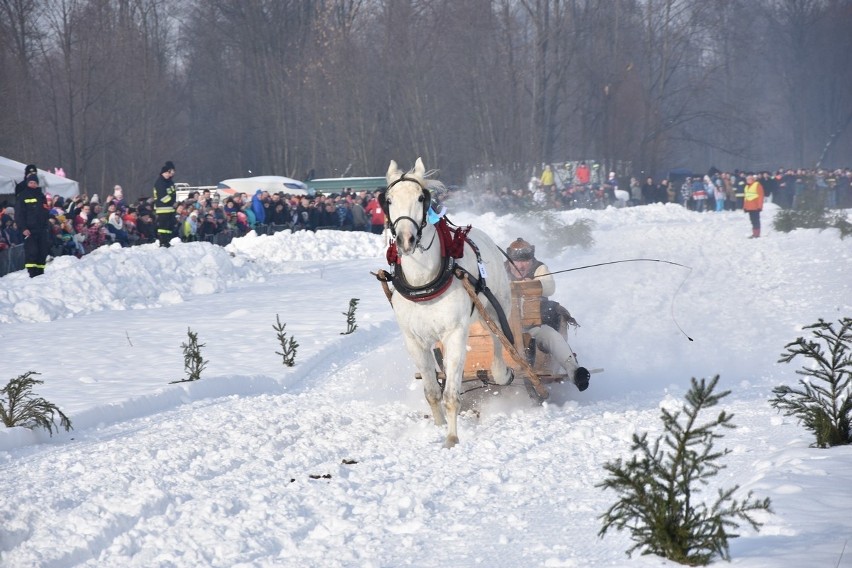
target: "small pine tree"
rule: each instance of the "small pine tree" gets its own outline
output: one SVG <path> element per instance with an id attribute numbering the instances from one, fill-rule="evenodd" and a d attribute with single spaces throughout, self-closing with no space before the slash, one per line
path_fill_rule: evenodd
<path id="1" fill-rule="evenodd" d="M 686 565 L 706 565 L 715 554 L 729 561 L 729 539 L 739 536 L 728 531 L 739 526 L 736 520 L 745 521 L 756 530 L 761 526 L 752 516 L 753 511 L 770 510 L 770 500 L 753 500 L 751 491 L 743 502 L 732 499 L 732 494 L 740 487 L 719 491 L 718 496 L 709 508 L 694 497 L 724 466 L 717 462 L 730 450 L 714 451 L 713 442 L 723 436 L 714 431 L 717 427 L 732 428 L 731 420 L 733 416 L 723 411 L 713 420 L 703 424 L 697 423 L 699 412 L 716 404 L 731 391 L 713 394 L 719 378 L 717 374 L 708 385 L 703 378 L 699 383 L 694 377 L 683 410 L 673 413 L 663 408 L 661 418 L 666 432 L 652 444 L 647 440 L 647 433 L 633 436 L 633 456 L 627 463 L 619 459 L 604 466 L 610 475 L 599 487 L 616 491 L 621 497 L 602 517 L 603 525 L 598 536 L 603 537 L 609 529 L 628 530 L 636 544 L 627 551 L 628 555 L 641 548 L 643 554 L 655 554 Z M 686 419 L 681 423 L 682 413 Z"/>
<path id="2" fill-rule="evenodd" d="M 769 403 L 787 416 L 796 416 L 816 437 L 816 446 L 821 448 L 852 443 L 852 353 L 852 318 L 841 318 L 839 329 L 821 319 L 817 323 L 806 326 L 805 330 L 812 330 L 816 340 L 800 337 L 786 346 L 779 362 L 789 363 L 800 354 L 814 363 L 812 367 L 805 367 L 795 372 L 808 378 L 799 380 L 800 390 L 783 385 L 773 389 L 775 396 Z"/>
<path id="3" fill-rule="evenodd" d="M 295 365 L 295 358 L 299 345 L 292 336 L 288 338 L 285 331 L 286 325 L 281 323 L 278 314 L 276 314 L 276 325 L 272 326 L 277 332 L 277 337 L 282 348 L 282 352 L 276 351 L 276 354 L 282 356 L 284 366 L 291 367 Z"/>
<path id="4" fill-rule="evenodd" d="M 172 383 L 187 382 L 200 380 L 202 372 L 207 364 L 201 353 L 201 348 L 205 347 L 205 344 L 199 344 L 197 334 L 188 327 L 188 342 L 181 344 L 184 355 L 184 365 L 187 378 L 179 381 L 172 381 Z"/>
<path id="5" fill-rule="evenodd" d="M 6 397 L 5 401 L 0 400 L 0 419 L 6 427 L 12 427 L 19 426 L 29 428 L 41 427 L 48 430 L 52 438 L 55 414 L 59 416 L 59 425 L 67 431 L 72 429 L 71 421 L 58 407 L 42 398 L 35 398 L 31 391 L 34 385 L 43 384 L 43 381 L 33 378 L 40 373 L 29 371 L 10 381 L 0 392 Z"/>
<path id="6" fill-rule="evenodd" d="M 350 299 L 348 312 L 344 312 L 343 315 L 347 316 L 347 329 L 345 332 L 341 332 L 341 335 L 350 334 L 354 332 L 358 327 L 356 323 L 355 317 L 355 313 L 359 300 L 360 299 L 355 298 Z"/>
<path id="7" fill-rule="evenodd" d="M 848 236 L 852 235 L 852 223 L 845 214 L 838 212 L 831 217 L 829 222 L 832 227 L 838 229 L 841 239 L 844 239 Z"/>
<path id="8" fill-rule="evenodd" d="M 543 224 L 551 238 L 550 243 L 558 243 L 558 246 L 562 248 L 570 246 L 579 246 L 585 249 L 589 249 L 595 242 L 593 235 L 593 230 L 595 226 L 595 222 L 587 218 L 581 218 L 571 223 L 566 223 L 559 217 L 549 212 L 536 212 L 535 215 Z"/>
<path id="9" fill-rule="evenodd" d="M 796 209 L 780 209 L 773 218 L 773 227 L 780 232 L 790 232 L 799 228 L 815 228 L 819 229 L 834 228 L 839 229 L 841 240 L 852 234 L 852 224 L 844 213 L 836 211 L 832 212 L 826 208 L 824 196 L 818 191 L 811 189 L 806 191 L 801 195 Z"/>

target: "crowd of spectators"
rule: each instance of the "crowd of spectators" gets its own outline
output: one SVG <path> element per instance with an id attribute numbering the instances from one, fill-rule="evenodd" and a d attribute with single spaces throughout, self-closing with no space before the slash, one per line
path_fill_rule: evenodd
<path id="1" fill-rule="evenodd" d="M 184 241 L 202 240 L 222 245 L 253 230 L 260 234 L 270 234 L 282 230 L 315 230 L 326 229 L 380 231 L 384 221 L 376 192 L 346 190 L 335 195 L 297 196 L 258 190 L 250 199 L 245 193 L 221 196 L 209 190 L 193 192 L 176 206 L 174 236 Z M 115 243 L 125 246 L 154 242 L 157 236 L 152 198 L 141 198 L 135 203 L 125 203 L 121 186 L 116 186 L 102 203 L 98 195 L 78 195 L 71 199 L 47 194 L 51 239 L 50 256 L 70 255 L 81 256 L 103 245 Z M 0 208 L 0 251 L 23 243 L 23 238 L 15 223 L 15 207 L 2 204 Z"/>
<path id="2" fill-rule="evenodd" d="M 599 184 L 578 171 L 560 177 L 547 166 L 541 178 L 533 177 L 525 187 L 488 187 L 455 189 L 438 197 L 456 210 L 466 208 L 502 213 L 535 210 L 561 210 L 579 208 L 629 207 L 655 203 L 675 203 L 696 211 L 741 210 L 746 172 L 710 170 L 707 174 L 659 180 L 652 179 L 621 178 L 612 172 Z M 258 190 L 251 198 L 245 193 L 221 195 L 214 191 L 193 192 L 176 206 L 176 227 L 174 236 L 184 241 L 202 240 L 222 245 L 251 231 L 266 235 L 282 230 L 296 231 L 329 229 L 382 232 L 385 219 L 377 198 L 377 190 L 356 192 L 349 189 L 334 195 L 297 196 Z M 105 244 L 118 243 L 122 246 L 154 242 L 157 234 L 151 198 L 141 198 L 135 203 L 125 203 L 121 186 L 116 186 L 102 203 L 98 196 L 79 195 L 71 199 L 47 195 L 50 211 L 51 255 L 83 255 Z M 807 203 L 829 208 L 852 208 L 852 168 L 832 170 L 784 169 L 773 172 L 756 172 L 768 199 L 785 209 L 798 209 Z M 22 244 L 23 238 L 15 225 L 14 207 L 0 204 L 0 251 Z"/>
<path id="3" fill-rule="evenodd" d="M 799 209 L 803 207 L 852 208 L 852 168 L 832 170 L 812 169 L 780 169 L 775 172 L 750 172 L 742 171 L 724 172 L 712 169 L 703 175 L 680 175 L 662 179 L 617 176 L 615 172 L 610 172 L 602 182 L 596 182 L 582 177 L 582 171 L 560 176 L 547 175 L 553 170 L 547 166 L 540 177 L 533 177 L 525 187 L 493 187 L 464 188 L 450 192 L 448 198 L 456 209 L 465 208 L 502 213 L 534 210 L 602 209 L 609 206 L 625 207 L 659 203 L 674 203 L 696 211 L 742 210 L 746 174 L 754 173 L 764 188 L 767 198 L 784 209 Z"/>

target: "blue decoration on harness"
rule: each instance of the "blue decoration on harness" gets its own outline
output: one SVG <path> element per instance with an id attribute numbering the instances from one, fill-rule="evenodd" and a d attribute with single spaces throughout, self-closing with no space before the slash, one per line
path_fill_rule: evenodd
<path id="1" fill-rule="evenodd" d="M 427 219 L 428 223 L 434 225 L 438 223 L 444 216 L 446 212 L 446 206 L 441 205 L 440 212 L 435 212 L 432 206 L 430 206 L 427 212 Z"/>

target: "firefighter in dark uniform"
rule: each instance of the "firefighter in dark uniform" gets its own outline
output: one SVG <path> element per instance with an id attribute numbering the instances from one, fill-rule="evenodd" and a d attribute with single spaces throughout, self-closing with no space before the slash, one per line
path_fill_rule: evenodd
<path id="1" fill-rule="evenodd" d="M 161 168 L 161 172 L 155 182 L 153 190 L 154 205 L 157 221 L 157 235 L 161 246 L 170 247 L 169 242 L 175 234 L 176 192 L 172 178 L 175 172 L 175 166 L 171 161 L 167 161 L 165 165 Z"/>
<path id="2" fill-rule="evenodd" d="M 25 265 L 31 278 L 43 274 L 50 245 L 49 234 L 49 214 L 45 196 L 40 187 L 38 176 L 30 173 L 24 180 L 26 185 L 16 197 L 16 223 L 24 238 Z"/>

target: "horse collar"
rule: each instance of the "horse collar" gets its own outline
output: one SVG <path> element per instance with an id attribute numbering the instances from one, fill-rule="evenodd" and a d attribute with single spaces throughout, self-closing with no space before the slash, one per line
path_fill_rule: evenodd
<path id="1" fill-rule="evenodd" d="M 392 268 L 392 280 L 395 290 L 408 300 L 416 302 L 422 302 L 437 298 L 449 288 L 454 276 L 455 260 L 463 255 L 463 241 L 461 247 L 452 247 L 452 243 L 458 240 L 459 232 L 462 239 L 466 238 L 466 231 L 459 229 L 454 236 L 447 226 L 446 221 L 442 219 L 435 227 L 440 241 L 441 249 L 441 267 L 435 279 L 421 286 L 416 286 L 409 284 L 403 272 L 401 262 L 397 253 L 395 241 L 390 244 L 387 254 L 387 259 Z M 452 250 L 452 254 L 447 254 L 454 248 L 460 248 L 460 251 Z"/>

